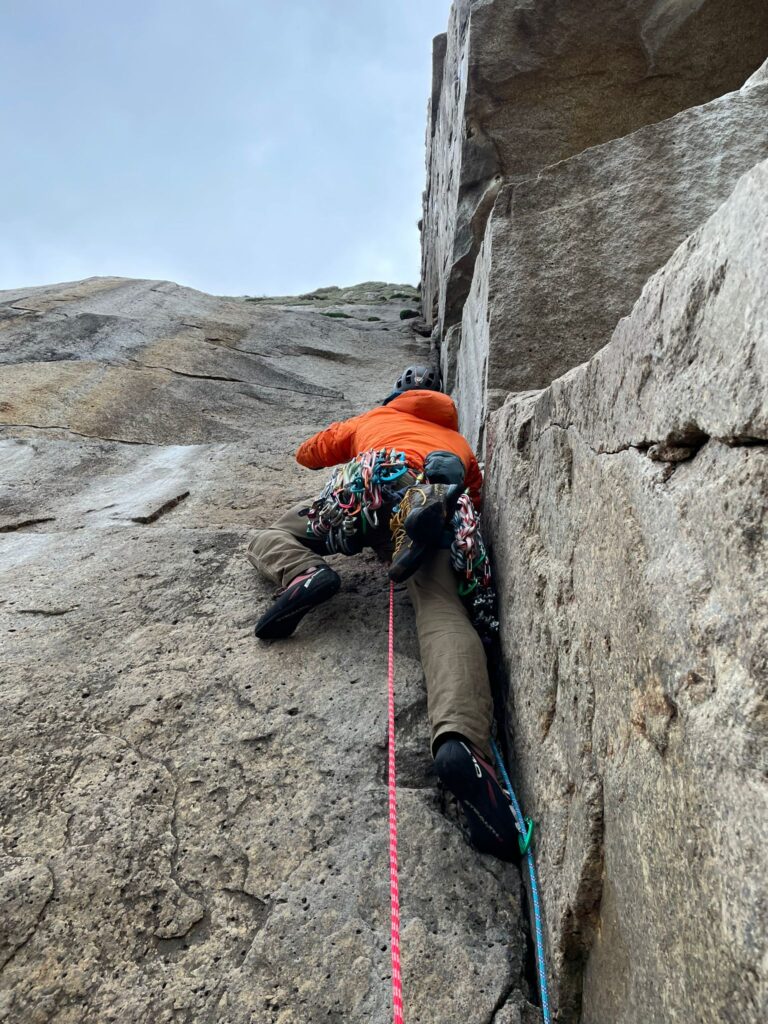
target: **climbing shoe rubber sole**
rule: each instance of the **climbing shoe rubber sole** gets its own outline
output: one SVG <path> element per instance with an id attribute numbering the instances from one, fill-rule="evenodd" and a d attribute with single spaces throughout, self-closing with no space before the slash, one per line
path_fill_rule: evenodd
<path id="1" fill-rule="evenodd" d="M 325 565 L 304 572 L 292 580 L 270 608 L 256 623 L 255 632 L 256 637 L 263 640 L 282 639 L 291 635 L 303 617 L 315 607 L 334 596 L 340 588 L 341 580 L 337 573 Z"/>
<path id="2" fill-rule="evenodd" d="M 396 584 L 403 583 L 415 573 L 423 562 L 428 550 L 426 546 L 415 542 L 409 538 L 404 543 L 397 557 L 393 562 L 388 572 L 389 579 Z"/>
<path id="3" fill-rule="evenodd" d="M 440 493 L 440 500 L 430 502 L 424 506 L 415 508 L 409 513 L 404 522 L 405 531 L 414 542 L 426 546 L 437 546 L 441 539 L 442 533 L 451 521 L 462 492 L 461 488 L 455 485 L 432 485 L 426 490 Z"/>
<path id="4" fill-rule="evenodd" d="M 398 524 L 395 532 L 399 537 L 388 574 L 393 583 L 403 583 L 418 570 L 429 551 L 440 547 L 443 537 L 457 506 L 462 490 L 458 485 L 427 484 L 414 486 L 407 491 L 401 502 L 401 510 L 398 514 L 399 519 L 392 519 Z M 414 504 L 420 500 L 421 504 Z"/>
<path id="5" fill-rule="evenodd" d="M 459 801 L 466 819 L 472 844 L 479 852 L 492 855 L 502 860 L 519 862 L 521 858 L 516 829 L 508 798 L 498 782 L 494 769 L 482 754 L 465 741 L 451 738 L 441 744 L 435 757 L 435 769 L 443 784 Z"/>

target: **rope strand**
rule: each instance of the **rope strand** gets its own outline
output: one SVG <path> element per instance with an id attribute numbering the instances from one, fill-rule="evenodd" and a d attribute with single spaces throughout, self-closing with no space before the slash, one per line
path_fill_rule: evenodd
<path id="1" fill-rule="evenodd" d="M 392 1003 L 394 1024 L 404 1024 L 400 956 L 400 925 L 397 840 L 395 736 L 394 675 L 394 583 L 390 582 L 388 656 L 388 778 L 389 804 L 389 852 L 390 874 L 391 931 Z"/>
<path id="2" fill-rule="evenodd" d="M 542 923 L 542 914 L 533 848 L 529 843 L 525 855 L 529 876 L 533 909 L 535 950 L 542 1013 L 544 1024 L 551 1024 L 551 1011 L 550 1007 Z M 510 797 L 511 805 L 510 809 L 521 838 L 526 836 L 526 825 L 522 810 L 512 787 L 506 767 L 496 742 L 491 738 L 491 747 L 499 770 Z"/>
<path id="3" fill-rule="evenodd" d="M 400 951 L 400 919 L 397 842 L 396 765 L 394 679 L 394 583 L 390 581 L 388 628 L 388 780 L 391 931 L 391 960 L 393 1024 L 404 1024 Z M 544 1024 L 551 1024 L 551 1014 L 546 967 L 540 898 L 534 857 L 529 831 L 498 746 L 491 737 L 491 745 L 496 763 L 511 800 L 510 810 L 521 838 L 527 841 L 520 846 L 524 851 L 529 877 L 533 909 L 536 962 L 543 1019 Z"/>

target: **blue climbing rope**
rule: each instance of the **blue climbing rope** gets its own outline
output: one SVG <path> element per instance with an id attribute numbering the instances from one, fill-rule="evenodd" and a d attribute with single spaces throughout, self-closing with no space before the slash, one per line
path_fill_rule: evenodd
<path id="1" fill-rule="evenodd" d="M 511 809 L 519 835 L 520 848 L 525 857 L 528 870 L 533 908 L 536 958 L 540 997 L 544 1024 L 551 1024 L 551 1018 L 545 957 L 540 898 L 532 845 L 533 821 L 525 818 L 511 784 L 507 770 L 496 742 L 491 737 L 491 746 L 497 766 L 510 797 Z"/>

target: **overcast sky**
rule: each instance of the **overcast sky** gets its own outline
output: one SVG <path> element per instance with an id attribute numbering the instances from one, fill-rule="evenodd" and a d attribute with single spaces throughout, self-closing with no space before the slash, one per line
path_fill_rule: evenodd
<path id="1" fill-rule="evenodd" d="M 431 78 L 431 39 L 446 28 L 450 0 L 143 0 L 120 4 L 96 0 L 0 0 L 0 289 L 105 275 L 166 279 L 220 294 L 293 294 L 330 284 L 346 285 L 369 279 L 416 283 L 419 276 L 418 222 L 424 178 L 425 113 Z"/>

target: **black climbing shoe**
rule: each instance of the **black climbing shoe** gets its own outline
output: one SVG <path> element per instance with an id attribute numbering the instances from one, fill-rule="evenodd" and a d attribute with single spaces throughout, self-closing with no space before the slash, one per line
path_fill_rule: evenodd
<path id="1" fill-rule="evenodd" d="M 316 566 L 304 571 L 297 576 L 284 588 L 268 611 L 260 618 L 255 627 L 255 635 L 260 639 L 278 639 L 290 636 L 306 613 L 316 606 L 332 597 L 339 590 L 341 582 L 337 573 L 327 566 Z"/>
<path id="2" fill-rule="evenodd" d="M 428 484 L 411 488 L 421 493 L 418 497 L 414 496 L 404 521 L 405 530 L 409 537 L 417 543 L 435 547 L 440 544 L 443 531 L 454 514 L 462 488 L 456 485 Z"/>
<path id="3" fill-rule="evenodd" d="M 457 799 L 461 805 L 468 824 L 472 845 L 480 852 L 492 855 L 504 861 L 520 862 L 521 858 L 516 827 L 508 798 L 500 785 L 493 767 L 482 753 L 467 741 L 451 737 L 440 745 L 435 758 L 435 768 L 443 784 Z"/>
<path id="4" fill-rule="evenodd" d="M 420 484 L 410 487 L 404 494 L 390 520 L 394 551 L 388 575 L 390 579 L 397 583 L 405 581 L 419 568 L 428 550 L 439 546 L 443 532 L 457 505 L 462 489 L 456 485 L 430 484 Z"/>

